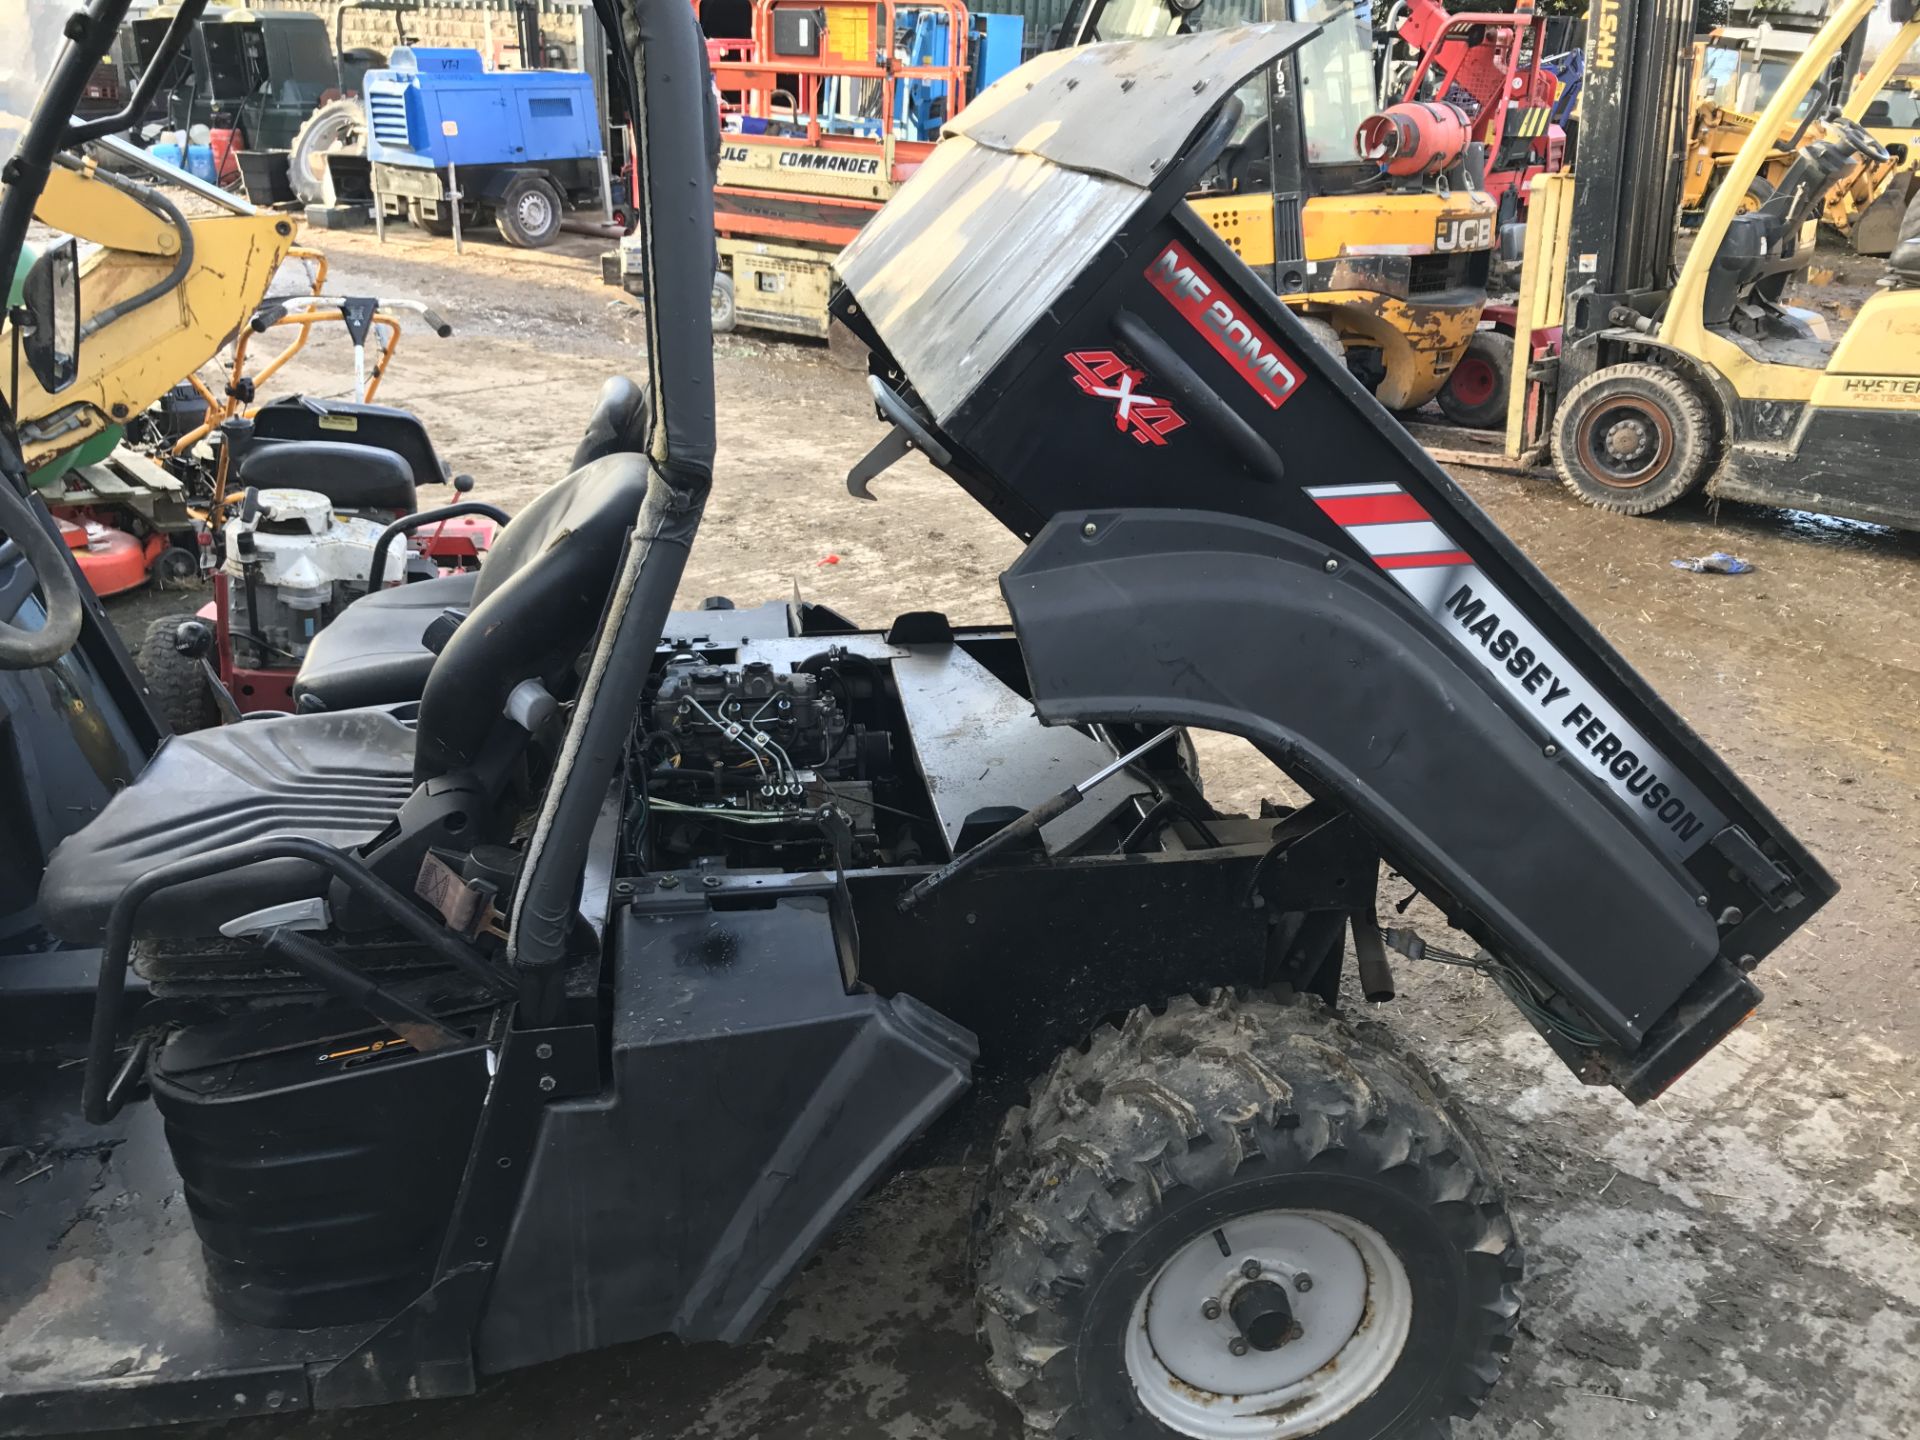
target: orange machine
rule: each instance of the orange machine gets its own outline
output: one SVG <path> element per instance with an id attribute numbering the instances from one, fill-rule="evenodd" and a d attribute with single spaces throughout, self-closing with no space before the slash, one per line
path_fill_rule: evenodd
<path id="1" fill-rule="evenodd" d="M 730 27 L 710 0 L 700 11 L 722 112 L 723 133 L 715 196 L 718 265 L 713 288 L 713 328 L 720 334 L 739 326 L 823 338 L 829 336 L 830 261 L 931 153 L 942 123 L 966 103 L 973 85 L 969 35 L 976 22 L 959 0 L 752 0 L 749 35 L 714 33 Z M 638 249 L 631 238 L 620 251 L 619 278 L 629 291 L 639 294 Z"/>

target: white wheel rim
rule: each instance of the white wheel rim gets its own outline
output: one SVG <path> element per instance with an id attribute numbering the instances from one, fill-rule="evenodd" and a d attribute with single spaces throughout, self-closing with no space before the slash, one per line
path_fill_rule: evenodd
<path id="1" fill-rule="evenodd" d="M 518 217 L 523 228 L 530 234 L 543 233 L 551 223 L 552 208 L 547 196 L 536 189 L 521 195 L 518 204 Z"/>
<path id="2" fill-rule="evenodd" d="M 1269 1210 L 1236 1218 L 1188 1243 L 1162 1266 L 1134 1305 L 1124 1349 L 1129 1378 L 1143 1407 L 1165 1426 L 1194 1440 L 1290 1440 L 1319 1432 L 1375 1394 L 1399 1361 L 1411 1329 L 1412 1293 L 1405 1267 L 1379 1233 L 1348 1216 L 1316 1210 Z M 1287 1292 L 1294 1328 L 1290 1338 L 1267 1351 L 1234 1344 L 1245 1339 L 1229 1313 L 1234 1296 L 1255 1282 L 1279 1285 Z"/>

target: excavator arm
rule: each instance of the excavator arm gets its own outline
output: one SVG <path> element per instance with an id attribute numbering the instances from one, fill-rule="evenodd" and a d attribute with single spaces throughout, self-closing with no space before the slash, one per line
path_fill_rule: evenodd
<path id="1" fill-rule="evenodd" d="M 24 370 L 20 377 L 18 421 L 26 465 L 44 479 L 59 473 L 59 461 L 138 414 L 213 357 L 259 304 L 293 240 L 292 221 L 222 196 L 222 210 L 188 193 L 159 190 L 87 163 L 74 167 L 55 165 L 34 214 L 41 223 L 98 245 L 81 264 L 82 338 L 79 378 L 56 395 L 47 395 Z"/>

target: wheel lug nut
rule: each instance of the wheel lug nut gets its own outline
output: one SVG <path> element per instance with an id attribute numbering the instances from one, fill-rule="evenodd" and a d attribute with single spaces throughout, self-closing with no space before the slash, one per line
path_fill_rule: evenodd
<path id="1" fill-rule="evenodd" d="M 1241 1272 L 1244 1277 L 1250 1279 L 1258 1278 L 1262 1273 L 1261 1263 L 1256 1259 L 1248 1259 L 1241 1268 Z"/>
<path id="2" fill-rule="evenodd" d="M 1247 1355 L 1249 1348 L 1248 1342 L 1244 1338 L 1236 1337 L 1229 1343 L 1229 1350 L 1236 1357 Z"/>
<path id="3" fill-rule="evenodd" d="M 1313 1280 L 1310 1274 L 1302 1273 L 1296 1276 L 1294 1280 L 1294 1288 L 1301 1293 L 1306 1293 L 1313 1288 Z"/>
<path id="4" fill-rule="evenodd" d="M 1211 1321 L 1218 1319 L 1223 1310 L 1219 1301 L 1211 1299 L 1203 1304 L 1201 1312 L 1204 1318 Z"/>

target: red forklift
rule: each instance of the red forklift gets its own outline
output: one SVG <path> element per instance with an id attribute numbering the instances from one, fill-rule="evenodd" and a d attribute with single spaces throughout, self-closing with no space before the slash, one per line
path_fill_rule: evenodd
<path id="1" fill-rule="evenodd" d="M 1470 117 L 1470 138 L 1483 146 L 1486 157 L 1485 189 L 1498 203 L 1496 226 L 1503 239 L 1517 236 L 1525 222 L 1534 177 L 1562 169 L 1567 160 L 1567 134 L 1553 114 L 1562 83 L 1546 65 L 1547 19 L 1524 0 L 1511 12 L 1449 11 L 1437 0 L 1412 0 L 1397 28 L 1398 37 L 1418 54 L 1405 86 L 1404 101 L 1435 100 L 1454 105 Z M 1451 423 L 1470 428 L 1493 428 L 1503 423 L 1514 354 L 1512 304 L 1489 303 L 1482 312 L 1482 322 L 1435 401 Z"/>

